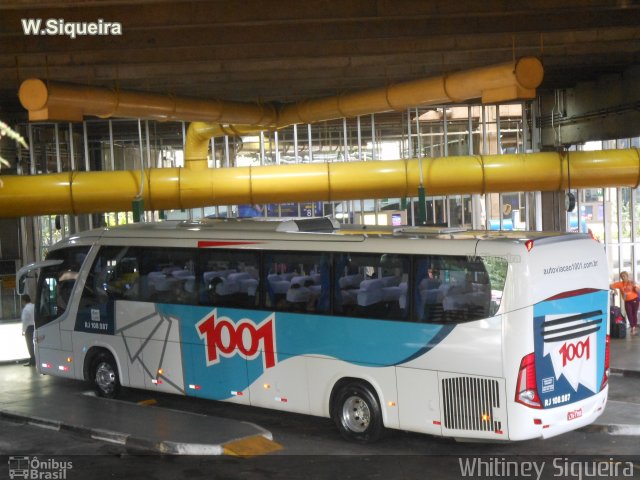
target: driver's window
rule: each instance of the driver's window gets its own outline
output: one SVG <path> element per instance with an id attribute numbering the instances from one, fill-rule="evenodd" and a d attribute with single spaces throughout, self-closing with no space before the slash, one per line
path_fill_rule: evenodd
<path id="1" fill-rule="evenodd" d="M 47 260 L 62 260 L 61 264 L 44 268 L 40 275 L 36 303 L 35 320 L 37 328 L 58 318 L 66 311 L 71 300 L 71 294 L 83 262 L 90 248 L 86 247 L 74 247 L 53 251 L 47 256 Z"/>
<path id="2" fill-rule="evenodd" d="M 43 279 L 40 290 L 39 303 L 38 311 L 42 319 L 49 319 L 42 322 L 45 323 L 58 317 L 57 296 L 57 277 L 54 272 L 51 276 L 45 276 L 43 272 Z"/>

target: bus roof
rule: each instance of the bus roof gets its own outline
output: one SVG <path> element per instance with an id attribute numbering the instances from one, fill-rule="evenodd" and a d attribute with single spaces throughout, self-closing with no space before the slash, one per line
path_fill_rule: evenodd
<path id="1" fill-rule="evenodd" d="M 68 240 L 113 239 L 146 239 L 185 239 L 210 238 L 261 240 L 271 242 L 296 240 L 332 243 L 337 242 L 351 243 L 362 242 L 367 239 L 376 243 L 374 239 L 403 239 L 448 240 L 457 240 L 461 243 L 495 242 L 513 245 L 523 244 L 529 240 L 544 244 L 590 238 L 587 234 L 556 232 L 464 230 L 457 228 L 427 227 L 415 227 L 407 226 L 399 227 L 340 224 L 328 218 L 263 220 L 251 219 L 208 219 L 187 222 L 169 221 L 133 224 L 86 231 L 73 236 Z"/>

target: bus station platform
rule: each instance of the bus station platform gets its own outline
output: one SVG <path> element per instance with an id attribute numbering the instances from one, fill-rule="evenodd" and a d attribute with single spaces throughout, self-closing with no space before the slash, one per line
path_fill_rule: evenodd
<path id="1" fill-rule="evenodd" d="M 123 445 L 134 450 L 176 455 L 230 455 L 249 456 L 266 454 L 282 448 L 273 438 L 271 433 L 258 425 L 242 421 L 96 397 L 83 382 L 65 380 L 39 375 L 34 368 L 25 368 L 19 362 L 0 362 L 0 417 L 16 420 L 50 429 L 71 431 L 92 438 Z M 622 376 L 640 379 L 640 336 L 628 337 L 624 339 L 611 339 L 611 390 L 605 412 L 591 425 L 582 430 L 589 432 L 603 432 L 615 435 L 629 435 L 640 436 L 640 395 L 635 387 L 631 392 L 615 392 L 616 377 Z"/>
<path id="2" fill-rule="evenodd" d="M 636 388 L 633 395 L 619 395 L 611 393 L 616 388 L 611 386 L 607 405 L 604 412 L 592 425 L 585 427 L 585 431 L 597 431 L 620 435 L 631 435 L 640 436 L 640 389 Z M 615 376 L 625 376 L 635 378 L 640 386 L 640 336 L 629 336 L 630 329 L 627 329 L 627 336 L 623 339 L 611 338 L 610 367 L 611 374 L 610 383 L 615 385 Z"/>
<path id="3" fill-rule="evenodd" d="M 5 362 L 0 365 L 0 417 L 49 429 L 67 431 L 98 440 L 121 445 L 133 451 L 152 452 L 173 455 L 226 455 L 249 456 L 262 454 L 281 449 L 280 445 L 273 441 L 271 432 L 253 423 L 153 406 L 153 401 L 136 403 L 100 398 L 87 388 L 86 383 L 41 375 L 32 367 L 23 367 L 21 362 Z"/>
<path id="4" fill-rule="evenodd" d="M 78 394 L 55 398 L 48 395 L 30 397 L 27 402 L 16 400 L 9 401 L 4 394 L 0 398 L 0 416 L 24 421 L 32 425 L 58 430 L 70 431 L 99 440 L 122 445 L 137 451 L 153 451 L 159 453 L 176 455 L 220 455 L 225 454 L 250 455 L 255 451 L 260 454 L 265 448 L 269 451 L 278 448 L 270 432 L 252 423 L 205 415 L 100 398 L 94 395 Z"/>

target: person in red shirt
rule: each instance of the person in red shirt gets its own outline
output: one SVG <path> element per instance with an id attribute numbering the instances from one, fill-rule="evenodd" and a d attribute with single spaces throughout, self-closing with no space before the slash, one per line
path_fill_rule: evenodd
<path id="1" fill-rule="evenodd" d="M 640 301 L 638 294 L 640 288 L 634 281 L 630 280 L 628 272 L 624 271 L 620 274 L 621 281 L 610 284 L 610 289 L 618 289 L 625 303 L 625 309 L 629 323 L 631 327 L 631 335 L 637 335 L 637 318 L 638 308 Z"/>

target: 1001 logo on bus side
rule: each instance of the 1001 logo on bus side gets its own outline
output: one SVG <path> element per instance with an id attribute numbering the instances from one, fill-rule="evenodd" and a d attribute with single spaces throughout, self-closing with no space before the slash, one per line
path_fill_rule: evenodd
<path id="1" fill-rule="evenodd" d="M 263 355 L 263 366 L 266 370 L 276 365 L 275 324 L 275 314 L 271 314 L 258 324 L 249 319 L 245 318 L 234 324 L 229 317 L 219 316 L 216 308 L 212 313 L 206 316 L 195 325 L 198 333 L 205 343 L 207 366 L 211 366 L 220 362 L 220 357 L 230 358 L 237 354 L 248 360 L 254 360 L 262 351 Z"/>

